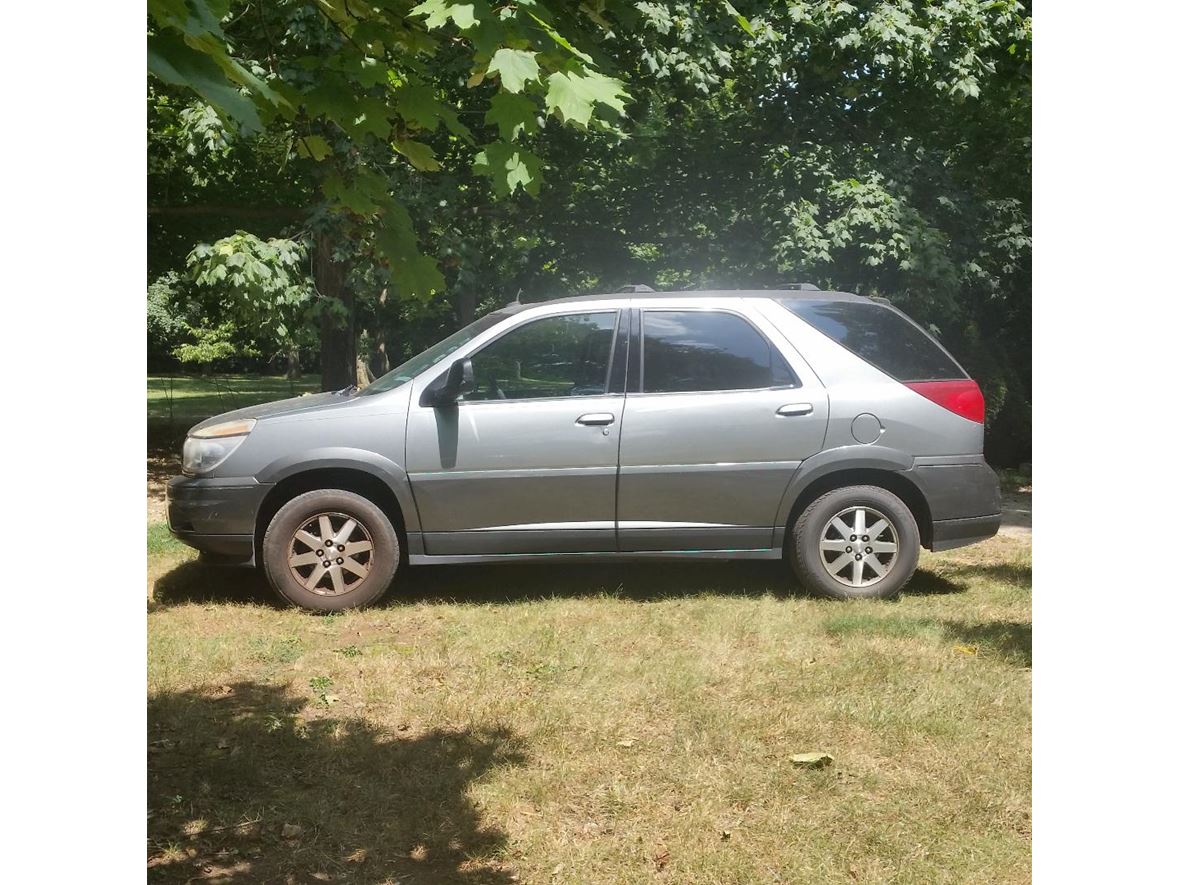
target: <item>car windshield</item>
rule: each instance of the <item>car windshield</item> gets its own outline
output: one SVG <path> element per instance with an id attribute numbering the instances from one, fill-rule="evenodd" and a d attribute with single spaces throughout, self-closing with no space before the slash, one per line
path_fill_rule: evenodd
<path id="1" fill-rule="evenodd" d="M 497 311 L 480 318 L 393 369 L 360 391 L 358 395 L 370 395 L 385 392 L 400 386 L 438 363 L 479 334 L 497 324 L 509 315 L 503 311 Z"/>

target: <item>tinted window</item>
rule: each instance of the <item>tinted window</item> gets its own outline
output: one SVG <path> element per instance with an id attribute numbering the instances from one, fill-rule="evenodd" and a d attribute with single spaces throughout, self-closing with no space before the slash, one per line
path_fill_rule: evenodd
<path id="1" fill-rule="evenodd" d="M 742 318 L 728 313 L 692 311 L 644 311 L 643 318 L 643 390 L 649 392 L 707 391 L 764 388 L 774 386 L 795 386 L 798 382 L 783 358 L 758 331 Z"/>
<path id="2" fill-rule="evenodd" d="M 965 374 L 927 334 L 903 315 L 881 305 L 868 302 L 828 302 L 783 300 L 783 305 L 832 339 L 882 371 L 900 381 L 940 380 L 966 378 Z"/>
<path id="3" fill-rule="evenodd" d="M 508 399 L 600 395 L 604 393 L 611 355 L 617 311 L 551 317 L 534 321 L 509 332 L 475 354 L 472 358 L 476 390 L 464 396 L 464 400 Z"/>

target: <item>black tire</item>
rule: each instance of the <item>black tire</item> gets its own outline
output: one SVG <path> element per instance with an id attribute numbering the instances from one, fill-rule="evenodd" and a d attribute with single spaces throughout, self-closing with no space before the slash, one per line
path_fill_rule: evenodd
<path id="1" fill-rule="evenodd" d="M 812 592 L 839 599 L 888 598 L 898 593 L 911 577 L 917 566 L 920 546 L 920 534 L 915 518 L 903 501 L 891 492 L 876 486 L 862 485 L 837 489 L 820 496 L 801 513 L 790 532 L 789 558 L 798 580 Z M 887 518 L 896 530 L 897 550 L 883 578 L 862 588 L 850 586 L 830 574 L 824 563 L 821 542 L 829 522 L 844 510 L 859 506 L 871 507 Z"/>
<path id="2" fill-rule="evenodd" d="M 384 512 L 370 500 L 353 492 L 336 489 L 320 489 L 301 494 L 287 503 L 275 514 L 265 533 L 262 546 L 262 561 L 268 581 L 281 598 L 292 604 L 312 611 L 331 612 L 368 606 L 378 601 L 391 584 L 401 559 L 401 551 L 396 530 Z M 372 548 L 367 558 L 368 572 L 355 587 L 337 595 L 325 595 L 306 588 L 296 577 L 288 561 L 294 534 L 320 513 L 341 514 L 357 521 L 371 540 Z M 325 588 L 332 583 L 324 578 Z"/>

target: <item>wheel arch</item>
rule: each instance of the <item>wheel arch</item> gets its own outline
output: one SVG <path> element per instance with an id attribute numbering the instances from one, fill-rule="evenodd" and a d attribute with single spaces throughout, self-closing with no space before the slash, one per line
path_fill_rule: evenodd
<path id="1" fill-rule="evenodd" d="M 361 495 L 372 501 L 385 513 L 397 532 L 404 550 L 407 543 L 407 531 L 418 531 L 416 512 L 409 494 L 408 484 L 402 494 L 388 476 L 374 470 L 367 464 L 346 459 L 325 461 L 319 458 L 303 462 L 302 470 L 298 466 L 277 473 L 277 478 L 259 506 L 255 522 L 255 550 L 262 550 L 262 540 L 267 528 L 277 512 L 289 501 L 301 494 L 319 489 L 340 489 Z"/>
<path id="2" fill-rule="evenodd" d="M 874 485 L 885 489 L 898 496 L 912 513 L 918 526 L 922 546 L 929 548 L 932 541 L 932 520 L 930 508 L 924 494 L 916 483 L 905 474 L 913 465 L 912 457 L 899 452 L 871 447 L 877 451 L 861 453 L 844 452 L 809 466 L 805 461 L 784 495 L 777 524 L 786 536 L 804 509 L 821 495 L 839 488 L 856 485 Z"/>

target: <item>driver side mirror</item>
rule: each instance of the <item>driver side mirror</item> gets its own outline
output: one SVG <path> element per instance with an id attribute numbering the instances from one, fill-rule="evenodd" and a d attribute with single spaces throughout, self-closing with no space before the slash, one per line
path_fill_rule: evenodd
<path id="1" fill-rule="evenodd" d="M 454 404 L 460 396 L 475 390 L 473 367 L 470 359 L 459 359 L 452 363 L 445 378 L 445 383 L 434 391 L 431 404 L 435 407 Z"/>

